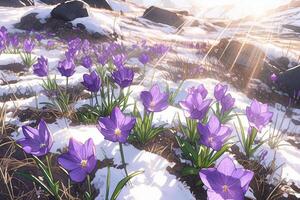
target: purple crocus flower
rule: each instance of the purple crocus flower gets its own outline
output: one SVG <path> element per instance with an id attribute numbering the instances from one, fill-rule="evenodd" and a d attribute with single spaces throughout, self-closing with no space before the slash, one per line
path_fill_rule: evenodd
<path id="1" fill-rule="evenodd" d="M 88 91 L 93 92 L 98 92 L 100 89 L 101 84 L 101 80 L 97 73 L 94 71 L 89 74 L 91 75 L 87 74 L 84 74 L 83 76 L 83 80 L 85 81 L 81 82 L 85 87 Z"/>
<path id="2" fill-rule="evenodd" d="M 0 39 L 0 53 L 6 49 L 6 45 L 5 41 Z"/>
<path id="3" fill-rule="evenodd" d="M 74 60 L 74 59 L 78 52 L 76 49 L 70 49 L 72 48 L 68 49 L 65 53 L 65 56 L 67 60 Z"/>
<path id="4" fill-rule="evenodd" d="M 90 47 L 90 42 L 86 39 L 84 39 L 82 43 L 82 47 L 81 48 L 83 53 L 87 55 L 89 52 L 91 48 Z"/>
<path id="5" fill-rule="evenodd" d="M 198 125 L 198 131 L 200 135 L 200 143 L 215 150 L 215 151 L 219 151 L 222 147 L 225 142 L 232 132 L 232 131 L 233 130 L 226 126 L 221 125 L 221 124 L 218 118 L 214 115 L 212 115 L 206 125 L 202 125 L 200 122 Z"/>
<path id="6" fill-rule="evenodd" d="M 25 152 L 36 156 L 43 156 L 47 154 L 50 150 L 52 146 L 53 142 L 53 139 L 51 134 L 44 120 L 42 118 L 38 125 L 38 128 L 36 129 L 29 126 L 22 126 L 22 130 L 25 137 L 26 138 L 21 139 L 17 141 L 22 147 Z"/>
<path id="7" fill-rule="evenodd" d="M 5 26 L 1 26 L 0 31 L 0 32 L 5 33 L 7 33 L 7 28 Z"/>
<path id="8" fill-rule="evenodd" d="M 266 150 L 262 150 L 259 156 L 259 160 L 261 161 L 265 160 L 266 155 L 267 157 L 268 151 Z"/>
<path id="9" fill-rule="evenodd" d="M 188 95 L 186 99 L 183 101 L 179 102 L 180 105 L 184 110 L 186 117 L 188 117 L 192 119 L 196 119 L 201 120 L 205 117 L 210 105 L 212 101 L 213 100 L 209 99 L 205 100 L 200 93 L 196 92 L 198 93 L 193 93 Z"/>
<path id="10" fill-rule="evenodd" d="M 226 157 L 218 164 L 217 168 L 206 168 L 200 170 L 199 174 L 201 179 L 204 184 L 208 189 L 207 192 L 208 200 L 244 200 L 244 195 L 248 189 L 251 181 L 254 175 L 252 171 L 247 170 L 243 168 L 236 168 L 232 159 L 228 157 Z"/>
<path id="11" fill-rule="evenodd" d="M 99 63 L 103 66 L 106 64 L 107 64 L 109 57 L 106 53 L 101 53 L 103 54 L 97 54 L 97 59 Z"/>
<path id="12" fill-rule="evenodd" d="M 13 48 L 18 48 L 19 44 L 19 39 L 17 35 L 13 35 L 10 39 L 10 42 Z"/>
<path id="13" fill-rule="evenodd" d="M 119 68 L 124 67 L 125 59 L 126 61 L 126 56 L 123 54 L 120 54 L 113 56 L 112 59 L 115 66 Z"/>
<path id="14" fill-rule="evenodd" d="M 44 40 L 44 36 L 41 34 L 37 34 L 39 33 L 35 34 L 35 38 L 39 43 L 43 38 Z"/>
<path id="15" fill-rule="evenodd" d="M 270 79 L 272 82 L 276 82 L 278 78 L 276 74 L 273 73 L 270 77 Z"/>
<path id="16" fill-rule="evenodd" d="M 144 106 L 145 109 L 150 112 L 159 112 L 164 110 L 168 107 L 168 103 L 169 95 L 166 93 L 162 93 L 160 90 L 159 86 L 156 84 L 155 85 L 154 84 L 150 90 L 151 91 L 142 91 L 140 95 L 140 97 Z"/>
<path id="17" fill-rule="evenodd" d="M 54 47 L 55 43 L 53 40 L 49 40 L 48 42 L 47 40 L 47 48 L 51 48 Z"/>
<path id="18" fill-rule="evenodd" d="M 112 77 L 115 83 L 116 83 L 122 88 L 123 88 L 127 87 L 131 85 L 134 77 L 134 71 L 131 69 L 124 67 L 122 68 L 120 68 L 112 73 Z"/>
<path id="19" fill-rule="evenodd" d="M 146 65 L 150 60 L 150 58 L 148 54 L 144 53 L 143 53 L 138 57 L 140 58 L 138 58 L 140 62 L 144 65 Z"/>
<path id="20" fill-rule="evenodd" d="M 222 104 L 221 113 L 223 114 L 231 110 L 232 110 L 233 106 L 234 106 L 235 100 L 231 95 L 232 94 L 228 94 L 224 96 L 221 100 L 221 106 Z"/>
<path id="21" fill-rule="evenodd" d="M 126 116 L 122 113 L 119 107 L 115 107 L 112 112 L 110 116 L 111 117 L 101 117 L 98 122 L 98 126 L 97 127 L 100 132 L 105 138 L 105 139 L 114 142 L 126 143 L 128 137 L 136 122 L 136 119 L 132 117 Z"/>
<path id="22" fill-rule="evenodd" d="M 214 91 L 214 95 L 217 101 L 221 101 L 221 100 L 225 95 L 227 91 L 228 87 L 227 85 L 223 85 L 220 83 L 218 83 L 215 87 Z"/>
<path id="23" fill-rule="evenodd" d="M 207 96 L 208 92 L 204 86 L 205 85 L 201 84 L 196 88 L 197 87 L 192 87 L 188 89 L 188 94 L 193 94 L 197 93 L 201 94 L 201 95 L 204 100 Z"/>
<path id="24" fill-rule="evenodd" d="M 82 59 L 82 66 L 83 66 L 88 69 L 91 68 L 92 64 L 92 60 L 90 56 L 84 56 Z"/>
<path id="25" fill-rule="evenodd" d="M 68 152 L 63 154 L 58 157 L 58 163 L 64 168 L 68 171 L 71 179 L 72 180 L 76 182 L 83 182 L 87 175 L 91 173 L 95 167 L 97 162 L 96 160 L 95 153 L 95 146 L 92 139 L 91 138 L 89 139 L 83 144 L 79 142 L 72 138 L 69 141 L 69 143 Z"/>
<path id="26" fill-rule="evenodd" d="M 68 42 L 68 48 L 71 49 L 78 51 L 80 49 L 82 42 L 82 40 L 81 39 L 77 37 L 78 38 L 73 39 Z"/>
<path id="27" fill-rule="evenodd" d="M 259 131 L 261 131 L 261 129 L 269 123 L 273 115 L 273 113 L 269 111 L 268 110 L 268 106 L 267 104 L 263 104 L 259 102 L 256 100 L 254 100 L 249 107 L 246 108 L 246 113 L 250 126 L 255 128 Z"/>
<path id="28" fill-rule="evenodd" d="M 46 57 L 41 56 L 40 58 L 39 56 L 37 63 L 33 65 L 33 70 L 34 74 L 40 77 L 43 77 L 48 75 L 48 59 L 44 58 Z"/>
<path id="29" fill-rule="evenodd" d="M 63 76 L 67 77 L 71 77 L 75 72 L 75 65 L 73 60 L 70 60 L 66 59 L 62 61 L 59 61 L 58 66 L 58 68 L 57 68 L 61 74 Z"/>
<path id="30" fill-rule="evenodd" d="M 23 47 L 25 52 L 27 53 L 31 53 L 33 49 L 35 46 L 35 45 L 34 41 L 30 39 L 26 39 L 24 42 Z"/>
<path id="31" fill-rule="evenodd" d="M 150 51 L 155 54 L 160 55 L 162 55 L 166 53 L 169 49 L 170 48 L 162 44 L 155 44 L 154 46 L 150 48 Z"/>

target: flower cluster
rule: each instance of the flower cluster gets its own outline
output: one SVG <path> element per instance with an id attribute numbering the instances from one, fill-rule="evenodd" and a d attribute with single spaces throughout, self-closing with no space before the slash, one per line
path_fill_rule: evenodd
<path id="1" fill-rule="evenodd" d="M 68 41 L 65 56 L 56 66 L 61 76 L 66 78 L 65 92 L 61 92 L 61 87 L 57 84 L 55 79 L 50 79 L 48 58 L 40 56 L 32 66 L 33 73 L 40 77 L 48 77 L 44 84 L 44 89 L 60 90 L 55 104 L 64 107 L 63 112 L 69 112 L 70 98 L 68 91 L 69 78 L 79 71 L 76 66 L 79 62 L 87 73 L 83 74 L 81 85 L 91 94 L 90 105 L 84 105 L 77 110 L 76 117 L 82 122 L 97 123 L 97 128 L 104 139 L 114 143 L 118 143 L 124 171 L 127 179 L 121 181 L 124 186 L 132 176 L 128 174 L 123 149 L 123 145 L 127 143 L 138 143 L 143 145 L 152 140 L 159 134 L 165 131 L 165 125 L 158 126 L 152 122 L 155 115 L 169 108 L 171 94 L 162 90 L 156 83 L 149 90 L 141 91 L 139 102 L 135 102 L 132 113 L 128 112 L 127 102 L 130 94 L 130 87 L 134 81 L 135 73 L 129 66 L 130 55 L 125 53 L 127 48 L 114 42 L 100 45 L 92 44 L 87 40 L 76 38 Z M 207 188 L 208 199 L 243 199 L 245 194 L 254 175 L 251 171 L 236 167 L 232 159 L 228 157 L 221 160 L 218 165 L 214 165 L 231 146 L 229 138 L 233 130 L 227 123 L 232 119 L 235 100 L 228 91 L 229 86 L 219 83 L 214 88 L 213 97 L 209 96 L 208 91 L 203 84 L 188 89 L 186 98 L 178 102 L 185 115 L 185 124 L 179 118 L 179 129 L 183 135 L 176 135 L 176 139 L 181 150 L 183 158 L 189 160 L 190 165 L 183 169 L 185 175 L 200 176 L 202 182 Z M 45 178 L 42 180 L 34 179 L 39 183 L 54 197 L 59 198 L 58 184 L 52 176 L 50 166 L 46 166 L 41 159 L 45 156 L 48 162 L 48 155 L 53 144 L 53 138 L 44 120 L 40 120 L 36 129 L 26 125 L 22 127 L 24 138 L 18 140 L 18 144 L 22 147 L 25 152 L 32 155 Z M 73 182 L 82 182 L 86 180 L 90 186 L 90 175 L 94 173 L 97 166 L 96 150 L 94 142 L 91 138 L 82 143 L 70 137 L 67 151 L 58 156 L 57 162 L 66 171 Z M 246 110 L 246 114 L 249 124 L 249 129 L 246 134 L 243 130 L 242 143 L 245 153 L 249 158 L 260 147 L 261 143 L 254 146 L 255 137 L 271 120 L 273 113 L 269 111 L 267 105 L 254 100 Z M 145 66 L 157 57 L 162 56 L 171 49 L 167 46 L 159 44 L 151 46 L 144 42 L 132 47 L 132 51 L 138 50 L 137 60 Z M 31 66 L 32 60 L 31 55 L 36 44 L 44 39 L 44 35 L 36 34 L 34 38 L 24 39 L 22 53 L 26 65 Z M 14 48 L 19 48 L 20 42 L 16 35 L 9 37 L 5 28 L 0 28 L 0 53 L 10 45 Z M 92 192 L 88 191 L 86 195 L 91 199 Z M 138 105 L 142 105 L 142 109 L 138 109 Z"/>

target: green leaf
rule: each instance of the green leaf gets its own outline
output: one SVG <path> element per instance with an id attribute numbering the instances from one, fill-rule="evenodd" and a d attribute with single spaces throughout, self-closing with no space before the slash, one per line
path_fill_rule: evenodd
<path id="1" fill-rule="evenodd" d="M 128 175 L 128 176 L 124 178 L 119 182 L 114 191 L 112 195 L 110 200 L 116 200 L 121 191 L 128 181 L 129 181 L 134 177 L 138 175 L 143 173 L 145 171 L 137 171 L 133 173 Z"/>
<path id="2" fill-rule="evenodd" d="M 227 151 L 228 151 L 228 150 L 231 146 L 231 144 L 225 144 L 223 147 L 210 158 L 210 162 L 209 166 L 210 165 L 213 163 L 219 158 Z"/>
<path id="3" fill-rule="evenodd" d="M 189 166 L 185 166 L 187 167 L 184 167 L 181 171 L 182 176 L 197 175 L 199 173 L 199 169 L 194 167 Z"/>
<path id="4" fill-rule="evenodd" d="M 49 187 L 46 185 L 39 179 L 33 175 L 20 172 L 17 172 L 17 174 L 31 181 L 36 183 L 40 186 L 47 192 L 52 196 L 55 197 L 55 196 Z"/>

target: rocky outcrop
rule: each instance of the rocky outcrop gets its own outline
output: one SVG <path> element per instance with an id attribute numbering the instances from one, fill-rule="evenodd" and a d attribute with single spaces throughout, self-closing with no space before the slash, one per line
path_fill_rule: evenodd
<path id="1" fill-rule="evenodd" d="M 147 11 L 146 9 L 142 17 L 156 23 L 160 23 L 176 27 L 177 28 L 181 27 L 184 23 L 185 21 L 183 17 L 175 12 L 170 11 L 165 9 L 162 9 L 154 6 L 152 6 L 147 9 Z"/>
<path id="2" fill-rule="evenodd" d="M 109 4 L 106 0 L 81 0 L 83 1 L 89 5 L 90 7 L 103 9 L 112 10 L 111 6 Z M 40 0 L 40 1 L 49 5 L 54 5 L 68 1 L 66 0 Z"/>
<path id="3" fill-rule="evenodd" d="M 282 26 L 282 27 L 287 29 L 292 30 L 295 32 L 300 33 L 300 27 L 298 26 L 287 24 L 283 25 Z"/>
<path id="4" fill-rule="evenodd" d="M 56 19 L 60 19 L 66 21 L 71 21 L 77 18 L 86 17 L 88 16 L 87 4 L 86 4 L 81 1 L 69 1 L 71 2 L 62 3 L 55 7 L 51 12 L 51 17 Z"/>
<path id="5" fill-rule="evenodd" d="M 37 13 L 31 13 L 27 15 L 26 15 L 21 18 L 20 23 L 16 24 L 15 26 L 20 29 L 30 31 L 32 30 L 39 31 L 43 29 L 43 25 L 37 17 Z"/>
<path id="6" fill-rule="evenodd" d="M 15 25 L 16 28 L 24 30 L 33 31 L 44 31 L 50 33 L 52 33 L 61 38 L 68 39 L 77 37 L 84 38 L 88 38 L 91 40 L 108 39 L 108 37 L 101 34 L 97 32 L 93 33 L 89 33 L 86 29 L 84 25 L 78 25 L 75 28 L 71 22 L 60 19 L 53 18 L 51 17 L 45 20 L 46 21 L 45 23 L 41 23 L 39 19 L 36 17 L 38 13 L 31 13 L 27 15 L 26 15 L 21 18 L 20 22 Z"/>
<path id="7" fill-rule="evenodd" d="M 290 62 L 289 58 L 283 56 L 278 58 L 277 58 L 274 60 L 270 60 L 270 64 L 272 64 L 272 65 L 277 67 L 278 68 L 283 71 L 287 70 L 289 67 Z"/>
<path id="8" fill-rule="evenodd" d="M 250 77 L 255 78 L 261 71 L 264 64 L 264 60 L 266 56 L 264 52 L 259 48 L 252 44 L 248 43 L 243 44 L 243 43 L 236 40 L 222 39 L 221 40 L 218 45 L 215 46 L 210 53 L 211 56 L 215 56 L 228 70 L 236 73 L 245 80 L 249 80 Z"/>

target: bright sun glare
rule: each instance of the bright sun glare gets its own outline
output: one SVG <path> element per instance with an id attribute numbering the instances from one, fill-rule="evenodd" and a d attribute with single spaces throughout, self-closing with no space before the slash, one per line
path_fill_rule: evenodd
<path id="1" fill-rule="evenodd" d="M 269 10 L 277 7 L 281 5 L 289 2 L 291 0 L 130 0 L 138 3 L 142 3 L 149 6 L 154 5 L 166 7 L 174 7 L 178 9 L 186 9 L 198 14 L 199 10 L 201 12 L 200 15 L 208 10 L 210 16 L 213 17 L 239 18 L 251 15 L 256 17 L 265 14 Z"/>

